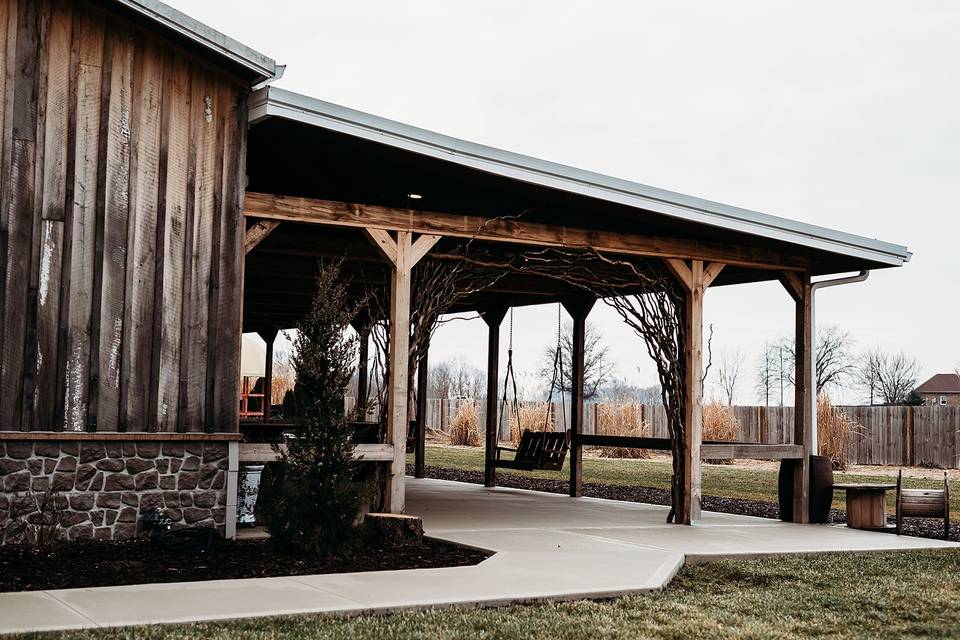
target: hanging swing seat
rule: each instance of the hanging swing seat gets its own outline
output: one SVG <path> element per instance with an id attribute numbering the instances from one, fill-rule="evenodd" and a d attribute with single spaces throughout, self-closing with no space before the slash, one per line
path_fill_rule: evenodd
<path id="1" fill-rule="evenodd" d="M 497 447 L 495 460 L 492 465 L 498 468 L 506 468 L 529 471 L 536 470 L 558 471 L 562 469 L 569 446 L 569 440 L 566 432 L 535 432 L 525 428 L 517 448 L 503 447 Z M 503 452 L 514 452 L 514 459 L 505 459 L 501 457 Z"/>

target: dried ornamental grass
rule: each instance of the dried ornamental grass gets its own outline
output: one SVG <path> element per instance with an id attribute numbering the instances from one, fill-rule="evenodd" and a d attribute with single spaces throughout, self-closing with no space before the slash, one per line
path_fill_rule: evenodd
<path id="1" fill-rule="evenodd" d="M 845 470 L 849 463 L 849 453 L 848 449 L 852 435 L 861 433 L 863 428 L 841 409 L 833 406 L 829 397 L 825 394 L 819 394 L 817 402 L 817 420 L 818 454 L 830 458 L 833 468 L 839 470 Z"/>
<path id="2" fill-rule="evenodd" d="M 596 415 L 595 432 L 602 435 L 642 437 L 650 434 L 649 424 L 644 421 L 642 405 L 634 403 L 604 403 L 596 405 Z M 612 458 L 644 459 L 650 457 L 650 451 L 645 449 L 618 447 L 598 447 L 599 457 Z"/>
<path id="3" fill-rule="evenodd" d="M 722 405 L 715 400 L 703 407 L 703 418 L 702 441 L 735 441 L 740 428 L 740 424 L 736 417 L 734 407 Z M 707 459 L 706 462 L 712 464 L 732 464 L 732 460 L 726 459 Z"/>
<path id="4" fill-rule="evenodd" d="M 733 407 L 722 405 L 715 401 L 703 407 L 703 419 L 702 440 L 707 441 L 735 441 L 739 430 L 740 426 Z"/>
<path id="5" fill-rule="evenodd" d="M 462 402 L 459 406 L 456 414 L 450 424 L 448 435 L 449 441 L 451 445 L 476 447 L 480 445 L 480 438 L 478 428 L 478 422 L 479 418 L 476 404 L 472 402 Z"/>
<path id="6" fill-rule="evenodd" d="M 514 446 L 518 446 L 523 430 L 538 431 L 555 431 L 555 423 L 552 403 L 542 402 L 538 403 L 521 403 L 516 411 L 510 404 L 503 409 L 509 414 L 511 441 Z"/>

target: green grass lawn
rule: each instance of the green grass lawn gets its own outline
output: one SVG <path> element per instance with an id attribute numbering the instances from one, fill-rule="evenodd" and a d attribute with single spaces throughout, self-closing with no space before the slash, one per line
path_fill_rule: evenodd
<path id="1" fill-rule="evenodd" d="M 777 502 L 777 472 L 773 470 L 721 465 L 704 465 L 702 475 L 702 493 L 707 495 Z M 670 489 L 671 465 L 663 461 L 585 458 L 583 465 L 583 477 L 585 482 L 634 485 Z M 428 465 L 478 471 L 483 471 L 484 452 L 481 448 L 445 447 L 427 447 L 426 461 Z M 835 472 L 835 483 L 860 482 L 895 483 L 896 477 Z M 960 482 L 950 481 L 951 520 L 960 517 Z M 927 478 L 905 478 L 904 483 L 907 488 L 938 488 L 943 480 Z M 568 464 L 562 472 L 516 472 L 517 474 L 545 478 L 567 479 Z M 843 492 L 836 492 L 834 506 L 841 509 L 845 508 Z M 887 494 L 889 514 L 895 509 L 895 492 L 891 491 Z M 508 470 L 498 470 L 498 473 L 516 473 Z"/>
<path id="2" fill-rule="evenodd" d="M 671 639 L 702 638 L 947 638 L 960 636 L 960 551 L 929 551 L 867 554 L 833 554 L 748 561 L 725 561 L 682 569 L 672 584 L 660 593 L 601 602 L 581 602 L 480 610 L 456 609 L 349 618 L 306 616 L 142 628 L 114 629 L 29 636 L 33 638 L 134 639 L 202 638 L 212 640 L 239 638 L 314 639 L 447 639 L 476 638 L 516 639 L 653 638 Z"/>

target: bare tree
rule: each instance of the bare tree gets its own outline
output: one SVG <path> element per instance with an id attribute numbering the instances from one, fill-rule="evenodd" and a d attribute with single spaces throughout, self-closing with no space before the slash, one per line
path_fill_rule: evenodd
<path id="1" fill-rule="evenodd" d="M 869 394 L 871 405 L 877 397 L 883 404 L 892 405 L 904 404 L 916 386 L 919 372 L 919 361 L 901 352 L 895 354 L 887 353 L 876 347 L 863 355 L 858 370 L 858 378 Z"/>
<path id="2" fill-rule="evenodd" d="M 485 376 L 483 371 L 458 357 L 448 360 L 442 361 L 431 366 L 429 372 L 428 396 L 438 398 L 477 398 L 485 395 Z"/>
<path id="3" fill-rule="evenodd" d="M 614 378 L 602 387 L 599 394 L 604 400 L 612 402 L 632 402 L 647 405 L 658 405 L 662 404 L 660 386 L 656 385 L 641 387 L 628 382 L 625 378 Z"/>
<path id="4" fill-rule="evenodd" d="M 874 406 L 876 399 L 880 396 L 879 389 L 879 372 L 883 355 L 879 348 L 874 348 L 859 357 L 855 374 L 855 379 L 867 398 L 870 406 Z"/>
<path id="5" fill-rule="evenodd" d="M 764 402 L 765 406 L 770 406 L 773 399 L 778 399 L 778 404 L 783 407 L 785 387 L 789 386 L 793 382 L 788 382 L 785 376 L 787 359 L 784 352 L 784 348 L 780 343 L 768 343 L 764 345 L 756 375 L 755 388 L 758 398 Z"/>
<path id="6" fill-rule="evenodd" d="M 736 390 L 744 360 L 744 354 L 738 349 L 732 352 L 727 351 L 721 352 L 720 361 L 717 366 L 717 380 L 726 402 L 727 406 L 732 406 L 736 396 Z"/>
<path id="7" fill-rule="evenodd" d="M 836 326 L 826 326 L 818 331 L 816 343 L 816 361 L 817 393 L 821 393 L 826 386 L 842 387 L 853 377 L 856 370 L 855 361 L 851 351 L 855 341 L 850 334 Z M 779 344 L 783 349 L 786 356 L 787 365 L 784 372 L 784 379 L 791 387 L 794 383 L 795 363 L 795 345 L 793 337 L 783 337 Z"/>
<path id="8" fill-rule="evenodd" d="M 592 323 L 587 322 L 585 326 L 584 345 L 584 400 L 591 400 L 597 396 L 600 388 L 608 380 L 614 369 L 613 363 L 609 359 L 607 346 L 602 343 L 601 336 Z M 568 394 L 572 388 L 572 360 L 573 350 L 572 323 L 564 323 L 560 338 L 562 368 L 559 382 L 561 390 Z M 556 344 L 547 344 L 544 349 L 542 364 L 538 372 L 540 379 L 549 381 L 553 379 L 556 350 Z"/>

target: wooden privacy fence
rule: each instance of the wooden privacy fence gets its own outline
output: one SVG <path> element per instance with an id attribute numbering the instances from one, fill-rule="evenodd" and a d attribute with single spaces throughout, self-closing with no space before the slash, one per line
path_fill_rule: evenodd
<path id="1" fill-rule="evenodd" d="M 945 468 L 960 468 L 960 407 L 948 406 L 841 406 L 833 409 L 843 412 L 859 426 L 850 435 L 848 458 L 851 464 L 926 466 Z M 735 406 L 733 410 L 738 426 L 736 441 L 769 444 L 792 444 L 794 412 L 793 407 Z M 613 413 L 647 424 L 646 436 L 669 438 L 665 412 L 662 406 L 621 403 L 589 403 L 585 405 L 584 434 L 615 433 L 604 426 L 610 424 L 609 416 Z M 477 431 L 483 432 L 486 416 L 484 399 L 432 398 L 427 403 L 427 424 L 430 428 L 446 432 L 463 404 L 477 404 Z M 552 422 L 557 430 L 568 429 L 570 421 L 570 407 L 556 402 L 551 404 Z M 508 415 L 501 420 L 500 438 L 509 439 L 510 420 Z M 354 406 L 353 398 L 347 398 L 347 408 Z M 531 407 L 543 403 L 524 403 Z"/>

